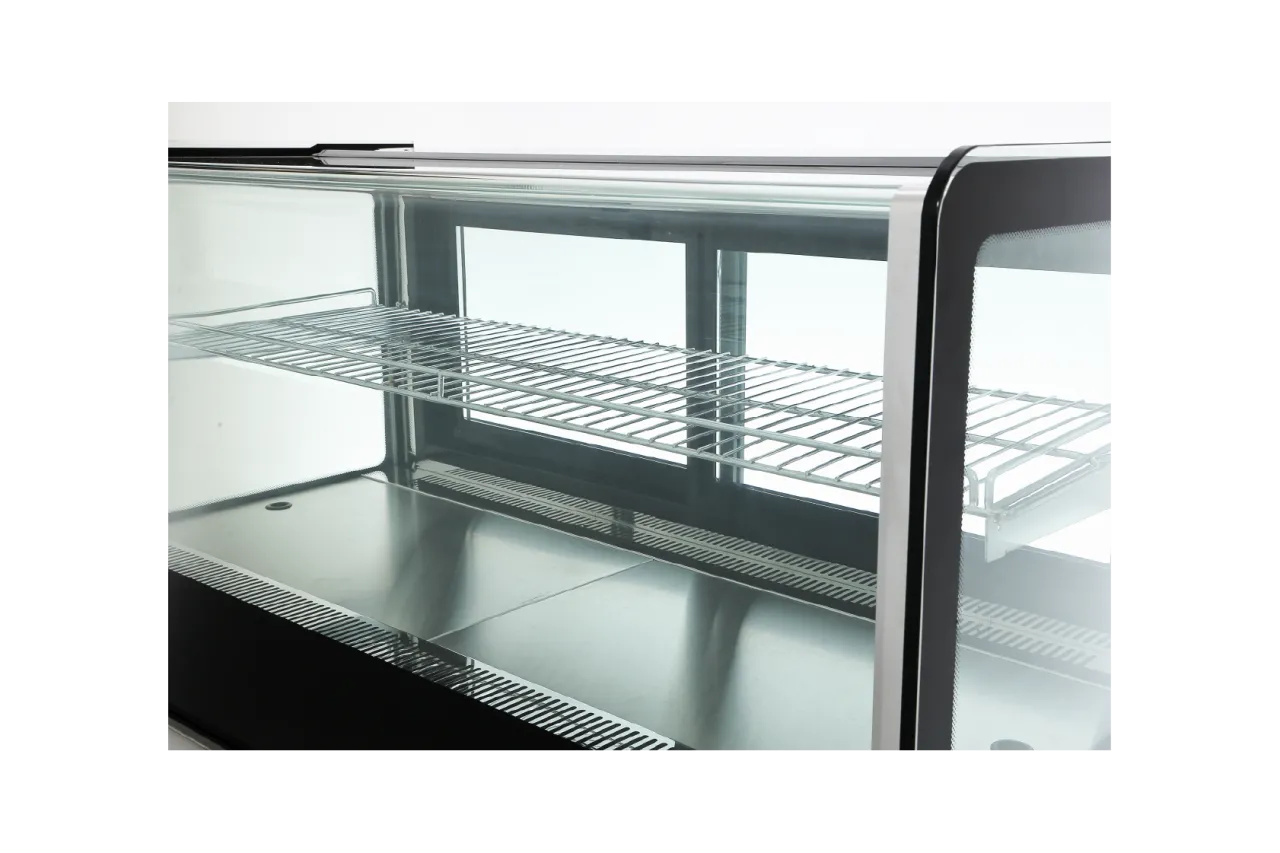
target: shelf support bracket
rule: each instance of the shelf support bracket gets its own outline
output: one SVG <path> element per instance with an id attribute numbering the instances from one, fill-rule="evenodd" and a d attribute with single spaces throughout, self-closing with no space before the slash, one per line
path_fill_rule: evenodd
<path id="1" fill-rule="evenodd" d="M 1098 468 L 1088 470 L 1067 484 L 1054 488 L 1042 499 L 1020 509 L 1014 508 L 990 518 L 986 521 L 986 560 L 992 562 L 1015 550 L 1110 508 L 1111 498 L 1110 465 L 1106 464 Z"/>

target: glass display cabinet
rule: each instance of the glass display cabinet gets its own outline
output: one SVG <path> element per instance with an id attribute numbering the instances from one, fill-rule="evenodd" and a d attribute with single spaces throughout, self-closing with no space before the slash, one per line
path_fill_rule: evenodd
<path id="1" fill-rule="evenodd" d="M 1110 748 L 1110 156 L 1107 144 L 965 147 L 939 160 L 482 157 L 420 153 L 405 145 L 261 149 L 169 149 L 169 718 L 226 748 L 1101 749 Z"/>

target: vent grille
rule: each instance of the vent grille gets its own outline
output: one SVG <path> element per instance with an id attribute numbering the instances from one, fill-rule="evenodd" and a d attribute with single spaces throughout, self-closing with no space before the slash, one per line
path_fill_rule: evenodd
<path id="1" fill-rule="evenodd" d="M 960 608 L 958 630 L 960 635 L 1007 647 L 1021 652 L 1045 656 L 1060 662 L 1109 673 L 1111 635 L 1017 609 L 962 596 Z"/>
<path id="2" fill-rule="evenodd" d="M 237 567 L 170 545 L 168 551 L 169 569 L 337 641 L 590 749 L 668 750 L 675 746 L 674 741 L 476 661 L 459 664 L 438 657 L 426 641 L 282 586 Z"/>
<path id="3" fill-rule="evenodd" d="M 418 467 L 417 479 L 460 493 L 515 507 L 554 521 L 603 534 L 617 533 L 623 527 L 635 543 L 725 569 L 737 574 L 874 610 L 876 599 L 876 576 L 872 573 L 638 513 L 624 513 L 611 506 L 497 476 L 425 462 Z M 1032 613 L 962 595 L 958 627 L 959 637 L 1110 674 L 1110 634 L 1088 629 Z"/>

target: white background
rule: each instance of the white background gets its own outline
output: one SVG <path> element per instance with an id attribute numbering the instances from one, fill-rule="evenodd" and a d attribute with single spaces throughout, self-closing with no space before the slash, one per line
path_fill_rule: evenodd
<path id="1" fill-rule="evenodd" d="M 591 153 L 677 155 L 786 155 L 790 156 L 943 155 L 964 144 L 1103 141 L 1111 139 L 1110 105 L 1105 103 L 1029 103 L 806 104 L 786 103 L 447 103 L 425 104 L 174 103 L 169 107 L 170 144 L 255 144 L 308 146 L 326 143 L 413 143 L 418 151 L 472 153 Z"/>

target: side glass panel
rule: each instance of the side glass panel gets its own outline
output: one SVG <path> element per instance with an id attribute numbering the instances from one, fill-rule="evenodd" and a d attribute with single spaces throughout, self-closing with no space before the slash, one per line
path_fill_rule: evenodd
<path id="1" fill-rule="evenodd" d="M 172 366 L 170 437 L 177 479 L 191 463 L 251 479 L 185 498 L 203 504 L 235 489 L 273 492 L 170 514 L 171 570 L 186 570 L 207 557 L 237 590 L 242 572 L 378 624 L 395 635 L 395 664 L 585 746 L 862 750 L 871 745 L 890 204 L 904 185 L 921 190 L 928 177 L 796 170 L 667 174 L 631 168 L 604 179 L 571 169 L 483 167 L 471 177 L 400 172 L 208 170 L 174 192 L 170 322 L 193 367 Z M 188 419 L 215 438 L 233 409 L 243 420 L 225 446 L 186 436 Z M 379 473 L 275 487 L 381 462 Z"/>
<path id="2" fill-rule="evenodd" d="M 977 492 L 966 496 L 965 531 L 982 540 L 984 548 L 962 548 L 960 599 L 958 607 L 953 748 L 985 749 L 1019 743 L 1038 749 L 1082 749 L 1100 745 L 1108 735 L 1110 619 L 1110 327 L 1109 222 L 991 237 L 980 248 L 974 273 L 969 424 L 965 453 L 966 487 Z M 1050 269 L 1025 268 L 1070 243 L 1069 256 L 1055 258 Z"/>
<path id="3" fill-rule="evenodd" d="M 171 344 L 168 363 L 169 507 L 172 511 L 379 465 L 385 454 L 382 395 L 378 391 L 297 375 Z M 260 320 L 301 310 L 296 306 L 252 311 L 245 307 L 377 286 L 377 263 L 372 228 L 373 204 L 368 194 L 174 182 L 169 185 L 169 311 L 171 315 L 238 309 L 232 320 Z M 370 296 L 353 294 L 324 302 L 325 307 L 356 307 L 369 304 Z M 171 335 L 187 331 L 171 326 Z"/>
<path id="4" fill-rule="evenodd" d="M 976 149 L 938 179 L 930 192 L 943 188 L 934 224 L 922 219 L 922 245 L 937 240 L 935 265 L 922 264 L 920 290 L 923 318 L 933 333 L 917 345 L 917 383 L 927 378 L 926 393 L 915 394 L 913 422 L 928 425 L 924 442 L 913 441 L 911 467 L 912 516 L 907 559 L 907 613 L 919 613 L 918 643 L 903 670 L 904 745 L 935 749 L 1105 749 L 1110 747 L 1110 160 L 1107 146 L 1048 147 L 1038 159 L 1033 149 Z"/>
<path id="5" fill-rule="evenodd" d="M 1060 513 L 1048 512 L 1040 525 L 1025 525 L 1026 506 L 1048 499 L 1054 485 L 1071 479 L 1076 470 L 1106 470 L 1110 449 L 1110 223 L 1097 223 L 1076 228 L 994 236 L 981 247 L 974 276 L 973 338 L 970 354 L 970 387 L 993 390 L 991 394 L 974 401 L 969 424 L 976 429 L 965 459 L 981 492 L 969 501 L 990 511 L 996 524 L 983 524 L 979 515 L 966 515 L 966 529 L 989 536 L 988 551 L 993 558 L 1025 545 L 1109 563 L 1109 488 L 1096 491 L 1096 500 L 1087 500 L 1077 491 Z M 1020 266 L 1041 254 L 1036 249 L 1074 241 L 1076 255 L 1053 264 L 1065 269 L 1037 269 Z"/>

